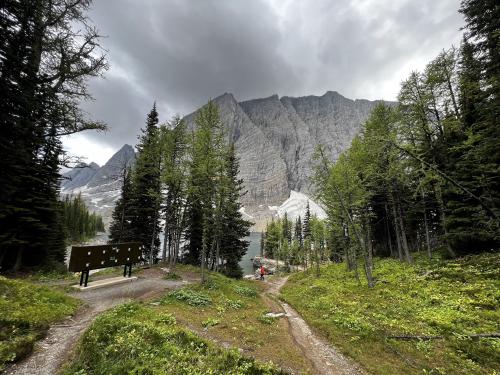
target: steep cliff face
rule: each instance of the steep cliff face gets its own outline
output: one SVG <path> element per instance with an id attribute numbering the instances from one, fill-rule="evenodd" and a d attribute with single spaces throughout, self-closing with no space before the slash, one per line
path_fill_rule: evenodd
<path id="1" fill-rule="evenodd" d="M 277 203 L 278 197 L 287 196 L 289 192 L 286 163 L 281 156 L 281 151 L 274 141 L 267 136 L 264 131 L 251 120 L 240 105 L 231 94 L 224 94 L 214 100 L 218 106 L 221 120 L 225 124 L 227 136 L 235 145 L 240 162 L 240 177 L 244 180 L 247 192 L 242 200 L 244 205 L 253 205 L 258 204 L 265 205 Z M 194 127 L 196 112 L 184 118 L 190 127 Z"/>
<path id="2" fill-rule="evenodd" d="M 248 192 L 243 199 L 248 212 L 255 214 L 265 210 L 268 205 L 278 205 L 288 198 L 291 190 L 307 193 L 312 191 L 311 178 L 313 171 L 313 153 L 318 144 L 324 145 L 331 159 L 335 159 L 347 148 L 377 102 L 365 100 L 352 100 L 344 97 L 336 92 L 329 91 L 322 96 L 288 97 L 279 98 L 276 94 L 267 98 L 239 102 L 230 94 L 225 94 L 214 99 L 219 108 L 222 121 L 226 127 L 228 138 L 234 142 L 240 161 L 241 176 L 244 180 Z M 185 117 L 189 125 L 193 126 L 196 112 Z"/>

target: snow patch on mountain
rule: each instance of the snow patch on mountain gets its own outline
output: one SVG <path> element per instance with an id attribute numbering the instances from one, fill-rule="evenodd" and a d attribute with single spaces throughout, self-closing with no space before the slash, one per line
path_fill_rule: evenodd
<path id="1" fill-rule="evenodd" d="M 288 199 L 280 206 L 276 209 L 278 218 L 284 217 L 286 211 L 287 216 L 289 220 L 296 220 L 299 216 L 303 219 L 305 215 L 308 201 L 309 204 L 311 216 L 315 216 L 320 219 L 326 219 L 327 215 L 323 208 L 315 202 L 309 198 L 306 194 L 292 190 Z"/>
<path id="2" fill-rule="evenodd" d="M 247 213 L 246 214 L 245 207 L 241 207 L 239 210 L 239 211 L 243 216 L 244 217 L 248 219 L 254 219 L 254 217 Z"/>

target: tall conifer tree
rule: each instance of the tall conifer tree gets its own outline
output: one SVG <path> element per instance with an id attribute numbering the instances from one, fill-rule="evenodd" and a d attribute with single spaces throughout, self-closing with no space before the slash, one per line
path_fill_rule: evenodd
<path id="1" fill-rule="evenodd" d="M 158 114 L 156 108 L 156 104 L 154 104 L 152 109 L 147 116 L 146 126 L 142 131 L 137 148 L 137 157 L 132 178 L 132 218 L 131 226 L 134 233 L 133 240 L 141 243 L 143 247 L 143 254 L 146 260 L 153 263 L 157 257 L 160 243 L 159 236 L 160 229 L 159 225 L 160 195 L 161 191 L 160 180 L 160 161 L 158 143 Z"/>
<path id="2" fill-rule="evenodd" d="M 243 180 L 238 177 L 239 173 L 239 163 L 235 153 L 234 144 L 230 144 L 227 154 L 225 165 L 225 193 L 222 202 L 222 229 L 221 248 L 220 255 L 223 261 L 224 266 L 223 270 L 226 275 L 233 277 L 242 277 L 242 271 L 239 262 L 248 249 L 249 242 L 243 238 L 249 235 L 249 229 L 252 223 L 244 219 L 241 212 L 241 205 L 239 201 L 244 192 Z"/>
<path id="3" fill-rule="evenodd" d="M 117 202 L 113 211 L 111 224 L 109 230 L 109 243 L 115 243 L 126 242 L 134 240 L 134 231 L 132 225 L 132 219 L 133 211 L 132 202 L 133 194 L 131 178 L 132 174 L 131 168 L 124 168 L 122 172 L 122 181 L 121 196 Z"/>

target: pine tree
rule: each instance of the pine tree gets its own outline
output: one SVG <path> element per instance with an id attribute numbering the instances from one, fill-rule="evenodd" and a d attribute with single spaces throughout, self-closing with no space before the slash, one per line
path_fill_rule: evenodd
<path id="1" fill-rule="evenodd" d="M 97 232 L 104 232 L 105 228 L 101 216 L 95 213 L 90 213 L 87 208 L 80 194 L 75 197 L 67 195 L 61 203 L 60 201 L 60 208 L 64 232 L 69 243 L 78 243 L 89 240 L 97 234 Z"/>
<path id="2" fill-rule="evenodd" d="M 245 238 L 250 234 L 249 229 L 252 223 L 242 218 L 240 199 L 244 192 L 243 180 L 238 177 L 239 173 L 239 163 L 235 153 L 234 144 L 230 144 L 227 154 L 225 166 L 225 192 L 222 201 L 222 236 L 220 246 L 220 257 L 222 258 L 224 266 L 223 271 L 226 275 L 239 278 L 242 277 L 242 270 L 238 263 L 247 252 L 249 243 Z"/>
<path id="3" fill-rule="evenodd" d="M 264 257 L 265 255 L 265 231 L 261 232 L 260 249 L 260 257 Z"/>
<path id="4" fill-rule="evenodd" d="M 113 211 L 111 224 L 109 230 L 109 243 L 115 243 L 128 242 L 134 240 L 134 231 L 132 225 L 131 227 L 132 221 L 133 209 L 132 205 L 133 191 L 131 179 L 132 173 L 131 168 L 124 168 L 122 172 L 122 181 L 121 196 L 117 202 Z"/>
<path id="5" fill-rule="evenodd" d="M 147 117 L 146 126 L 142 131 L 137 148 L 137 157 L 132 178 L 132 198 L 131 203 L 132 209 L 131 226 L 134 233 L 133 240 L 141 243 L 143 247 L 143 255 L 151 264 L 155 261 L 158 254 L 160 242 L 159 237 L 160 228 L 159 225 L 160 196 L 161 192 L 160 179 L 160 160 L 158 144 L 158 115 L 155 103 Z"/>
<path id="6" fill-rule="evenodd" d="M 500 37 L 498 32 L 500 12 L 497 4 L 493 1 L 464 0 L 460 10 L 464 14 L 466 22 L 465 40 L 462 46 L 462 60 L 460 76 L 460 99 L 462 114 L 462 134 L 457 131 L 450 134 L 456 140 L 448 155 L 450 173 L 459 183 L 475 195 L 476 199 L 456 186 L 450 186 L 447 192 L 447 207 L 449 211 L 449 219 L 447 223 L 450 240 L 458 252 L 474 252 L 500 247 L 500 158 L 498 150 L 500 143 L 500 130 L 497 122 L 500 117 Z"/>

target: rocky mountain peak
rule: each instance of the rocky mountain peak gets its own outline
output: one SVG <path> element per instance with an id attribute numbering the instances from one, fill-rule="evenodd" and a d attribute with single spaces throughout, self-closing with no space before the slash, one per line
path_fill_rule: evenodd
<path id="1" fill-rule="evenodd" d="M 280 98 L 276 94 L 268 97 L 237 102 L 233 95 L 226 93 L 216 98 L 222 121 L 226 127 L 228 136 L 235 144 L 240 163 L 240 176 L 245 182 L 247 193 L 243 198 L 247 211 L 258 220 L 260 214 L 267 216 L 265 207 L 278 205 L 288 198 L 291 191 L 311 193 L 311 179 L 313 172 L 312 155 L 317 144 L 324 144 L 332 159 L 336 159 L 341 152 L 347 148 L 377 102 L 365 100 L 352 100 L 335 91 L 327 91 L 324 95 L 296 97 L 284 96 Z M 194 126 L 195 112 L 185 117 L 188 126 Z"/>

